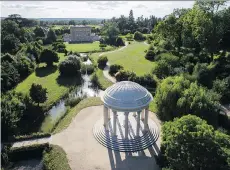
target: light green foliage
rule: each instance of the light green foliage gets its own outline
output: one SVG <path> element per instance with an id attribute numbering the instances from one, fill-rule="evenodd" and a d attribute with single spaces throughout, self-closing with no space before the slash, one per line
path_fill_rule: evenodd
<path id="1" fill-rule="evenodd" d="M 218 114 L 217 105 L 219 100 L 219 96 L 215 93 L 209 91 L 202 87 L 197 85 L 197 83 L 192 83 L 187 79 L 182 76 L 177 76 L 173 77 L 169 77 L 163 80 L 161 84 L 158 87 L 154 99 L 154 104 L 159 118 L 166 121 L 171 120 L 175 117 L 180 117 L 186 114 L 193 114 L 205 119 L 212 125 L 217 125 L 217 120 Z"/>
<path id="2" fill-rule="evenodd" d="M 227 165 L 227 161 L 229 164 L 229 158 L 230 154 L 229 150 L 230 146 L 230 138 L 229 136 L 217 131 L 214 131 L 214 128 L 206 123 L 205 121 L 195 116 L 191 115 L 187 115 L 180 118 L 181 119 L 176 119 L 172 122 L 166 122 L 162 127 L 161 159 L 163 167 L 168 167 L 168 168 L 181 170 L 188 169 L 194 170 L 199 169 L 219 169 L 221 170 L 228 169 L 230 164 Z"/>

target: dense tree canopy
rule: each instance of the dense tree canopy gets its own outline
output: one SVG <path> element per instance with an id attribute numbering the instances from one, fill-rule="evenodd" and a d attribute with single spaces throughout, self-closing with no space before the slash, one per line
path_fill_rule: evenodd
<path id="1" fill-rule="evenodd" d="M 59 60 L 58 54 L 57 53 L 53 51 L 48 49 L 44 49 L 41 53 L 40 57 L 40 61 L 41 63 L 43 62 L 47 64 L 47 66 L 52 66 L 54 61 L 55 62 L 57 63 Z"/>
<path id="2" fill-rule="evenodd" d="M 33 83 L 31 86 L 30 91 L 30 97 L 31 97 L 33 101 L 39 105 L 39 103 L 44 103 L 47 99 L 47 89 L 42 87 L 42 85 Z"/>
<path id="3" fill-rule="evenodd" d="M 214 131 L 213 127 L 209 125 L 203 120 L 195 116 L 191 115 L 187 115 L 180 118 L 181 119 L 176 119 L 172 122 L 167 122 L 163 125 L 162 130 L 162 137 L 161 152 L 162 166 L 173 170 L 175 169 L 180 170 L 191 169 L 189 170 L 206 169 L 211 169 L 213 170 L 218 169 L 222 170 L 230 168 L 230 163 L 229 159 L 230 154 L 229 150 L 230 146 L 230 138 L 229 136 L 217 131 Z"/>

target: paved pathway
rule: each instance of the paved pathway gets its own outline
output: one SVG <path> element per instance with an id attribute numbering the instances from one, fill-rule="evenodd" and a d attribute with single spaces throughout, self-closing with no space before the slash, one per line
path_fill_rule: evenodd
<path id="1" fill-rule="evenodd" d="M 61 132 L 52 136 L 50 143 L 61 146 L 65 151 L 69 160 L 69 164 L 72 170 L 90 170 L 94 169 L 101 170 L 110 170 L 108 169 L 117 170 L 147 170 L 152 169 L 157 170 L 159 169 L 155 162 L 154 154 L 155 155 L 159 154 L 160 138 L 154 146 L 147 149 L 141 152 L 135 153 L 122 153 L 113 151 L 106 148 L 97 142 L 93 135 L 92 130 L 95 124 L 103 115 L 103 106 L 93 106 L 84 109 L 80 111 L 67 128 Z M 152 112 L 149 117 L 157 123 L 160 129 L 160 123 Z"/>
<path id="2" fill-rule="evenodd" d="M 103 73 L 104 77 L 111 81 L 112 83 L 116 83 L 116 81 L 115 77 L 111 76 L 109 73 L 110 65 L 108 61 L 106 65 L 106 66 L 103 71 Z"/>

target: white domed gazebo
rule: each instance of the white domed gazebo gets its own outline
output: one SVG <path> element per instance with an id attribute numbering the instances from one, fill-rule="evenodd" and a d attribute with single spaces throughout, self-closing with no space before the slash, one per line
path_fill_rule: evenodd
<path id="1" fill-rule="evenodd" d="M 98 142 L 108 148 L 119 151 L 124 152 L 134 152 L 138 151 L 143 150 L 155 143 L 159 135 L 158 128 L 155 122 L 148 119 L 149 109 L 149 105 L 153 98 L 151 94 L 147 89 L 138 84 L 134 82 L 128 81 L 122 81 L 117 83 L 116 83 L 105 90 L 105 93 L 100 97 L 104 104 L 104 111 L 103 118 L 97 122 L 93 129 L 94 135 Z"/>

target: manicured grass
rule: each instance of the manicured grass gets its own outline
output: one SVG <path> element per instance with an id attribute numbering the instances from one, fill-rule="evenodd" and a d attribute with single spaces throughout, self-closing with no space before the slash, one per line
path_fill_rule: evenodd
<path id="1" fill-rule="evenodd" d="M 113 84 L 112 82 L 105 77 L 104 78 L 103 71 L 104 70 L 98 69 L 96 70 L 96 74 L 98 78 L 98 80 L 100 84 L 101 89 L 104 90 Z"/>
<path id="2" fill-rule="evenodd" d="M 66 114 L 59 122 L 54 130 L 53 134 L 54 133 L 57 133 L 63 130 L 68 127 L 72 120 L 82 109 L 87 107 L 92 106 L 102 105 L 102 102 L 100 98 L 98 97 L 89 97 L 91 98 L 87 98 L 83 100 L 74 107 L 69 110 Z"/>
<path id="3" fill-rule="evenodd" d="M 35 83 L 41 84 L 43 87 L 47 88 L 47 94 L 48 98 L 46 102 L 40 105 L 47 109 L 51 105 L 56 102 L 64 95 L 69 91 L 69 88 L 74 86 L 77 84 L 77 80 L 72 78 L 68 78 L 62 79 L 64 78 L 59 78 L 59 72 L 56 64 L 52 67 L 46 67 L 45 64 L 40 64 L 38 68 L 29 76 L 22 82 L 20 84 L 19 83 L 15 89 L 17 92 L 21 92 L 25 94 L 29 94 L 29 90 L 32 84 Z M 59 54 L 60 59 L 59 62 L 63 61 L 65 58 L 64 54 L 60 53 Z"/>
<path id="4" fill-rule="evenodd" d="M 138 75 L 143 75 L 151 72 L 152 68 L 153 68 L 154 62 L 147 60 L 144 57 L 146 53 L 144 51 L 148 49 L 148 45 L 147 45 L 142 42 L 138 42 L 134 41 L 125 48 L 121 50 L 115 52 L 107 53 L 103 54 L 103 55 L 108 57 L 108 60 L 110 64 L 118 64 L 123 66 L 125 70 L 133 71 L 134 72 Z M 96 53 L 94 54 L 93 55 L 92 53 L 91 58 L 93 58 L 96 62 L 100 54 Z"/>
<path id="5" fill-rule="evenodd" d="M 92 43 L 85 43 L 73 44 L 65 43 L 67 51 L 80 52 L 87 52 L 102 51 L 100 47 L 99 46 L 100 43 L 97 41 L 96 41 Z M 111 46 L 107 46 L 106 48 L 105 46 L 105 50 L 111 50 L 115 48 Z"/>
<path id="6" fill-rule="evenodd" d="M 56 145 L 51 145 L 49 149 L 48 149 L 43 153 L 43 157 L 44 169 L 49 170 L 71 170 L 70 166 L 69 166 L 67 157 L 65 151 L 60 147 Z"/>

